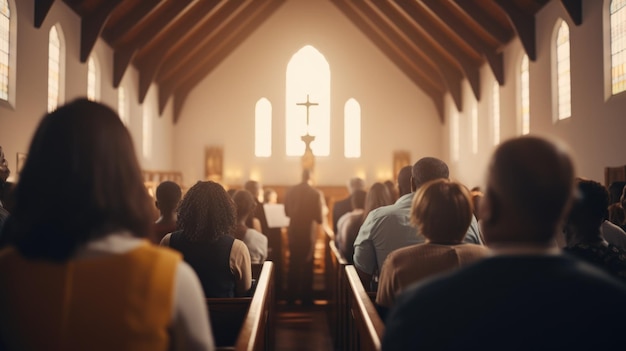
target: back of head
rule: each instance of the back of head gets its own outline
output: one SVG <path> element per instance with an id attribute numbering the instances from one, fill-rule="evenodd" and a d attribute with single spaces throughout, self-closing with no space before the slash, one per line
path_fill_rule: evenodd
<path id="1" fill-rule="evenodd" d="M 592 180 L 579 179 L 576 183 L 576 190 L 574 201 L 567 217 L 567 224 L 579 228 L 581 234 L 585 233 L 596 237 L 600 227 L 606 217 L 609 200 L 609 195 L 607 189 L 601 184 Z"/>
<path id="2" fill-rule="evenodd" d="M 503 142 L 495 151 L 490 162 L 486 192 L 481 208 L 484 235 L 488 242 L 512 242 L 547 243 L 552 240 L 571 200 L 574 180 L 574 167 L 571 159 L 566 151 L 555 143 L 539 137 L 526 136 Z M 502 230 L 507 226 L 518 230 Z M 499 230 L 491 230 L 497 226 Z"/>
<path id="3" fill-rule="evenodd" d="M 412 178 L 413 190 L 419 189 L 421 185 L 427 182 L 438 179 L 449 179 L 449 170 L 447 164 L 442 160 L 432 157 L 424 157 L 415 163 L 412 168 Z"/>
<path id="4" fill-rule="evenodd" d="M 156 199 L 159 205 L 160 211 L 172 211 L 176 209 L 176 207 L 180 201 L 182 194 L 180 186 L 176 183 L 172 181 L 164 181 L 159 184 L 156 190 Z"/>
<path id="5" fill-rule="evenodd" d="M 238 190 L 232 197 L 236 208 L 237 216 L 237 220 L 247 219 L 254 211 L 256 207 L 256 202 L 252 194 L 247 190 Z"/>
<path id="6" fill-rule="evenodd" d="M 363 179 L 358 177 L 354 177 L 349 180 L 348 185 L 348 189 L 350 193 L 351 194 L 358 190 L 364 190 L 365 188 L 365 183 Z"/>
<path id="7" fill-rule="evenodd" d="M 195 242 L 203 242 L 212 241 L 224 235 L 230 235 L 236 222 L 236 209 L 233 201 L 221 185 L 212 181 L 199 181 L 189 189 L 180 204 L 178 211 L 177 229 L 182 231 L 182 235 L 189 240 Z"/>
<path id="8" fill-rule="evenodd" d="M 609 214 L 608 212 L 609 221 L 619 226 L 626 224 L 626 214 L 623 208 L 620 204 L 611 204 L 608 209 Z"/>
<path id="9" fill-rule="evenodd" d="M 412 224 L 416 226 L 419 232 L 431 241 L 435 243 L 452 244 L 461 243 L 470 225 L 473 216 L 471 201 L 469 192 L 466 187 L 458 183 L 450 181 L 446 179 L 438 179 L 423 184 L 417 191 L 412 203 L 412 207 L 410 217 Z"/>
<path id="10" fill-rule="evenodd" d="M 16 192 L 16 203 L 14 211 L 14 235 L 19 250 L 26 256 L 63 261 L 71 257 L 78 246 L 116 230 L 129 229 L 134 235 L 145 236 L 150 233 L 152 218 L 152 201 L 145 187 L 130 134 L 114 111 L 103 105 L 82 98 L 59 108 L 42 119 L 33 137 Z"/>
<path id="11" fill-rule="evenodd" d="M 248 180 L 244 185 L 244 189 L 248 191 L 252 194 L 254 198 L 258 198 L 260 194 L 261 188 L 260 183 L 254 180 Z"/>
<path id="12" fill-rule="evenodd" d="M 412 172 L 413 166 L 405 166 L 399 171 L 397 179 L 399 196 L 403 196 L 403 195 L 411 193 L 411 186 Z"/>
<path id="13" fill-rule="evenodd" d="M 626 188 L 626 181 L 615 181 L 610 184 L 608 188 L 609 196 L 609 204 L 618 203 L 620 202 L 620 199 L 623 192 L 623 189 Z"/>
<path id="14" fill-rule="evenodd" d="M 351 194 L 351 204 L 353 209 L 364 209 L 366 196 L 367 192 L 363 190 L 357 190 Z"/>
<path id="15" fill-rule="evenodd" d="M 380 207 L 390 205 L 393 203 L 391 197 L 387 188 L 383 183 L 377 182 L 372 185 L 367 193 L 365 202 L 364 213 L 364 218 L 370 212 L 375 209 Z"/>
<path id="16" fill-rule="evenodd" d="M 276 203 L 277 201 L 277 193 L 274 189 L 270 188 L 266 188 L 264 192 L 264 202 L 267 203 Z"/>
<path id="17" fill-rule="evenodd" d="M 306 169 L 304 169 L 301 174 L 301 180 L 303 183 L 311 181 L 311 179 L 312 175 L 310 170 Z"/>

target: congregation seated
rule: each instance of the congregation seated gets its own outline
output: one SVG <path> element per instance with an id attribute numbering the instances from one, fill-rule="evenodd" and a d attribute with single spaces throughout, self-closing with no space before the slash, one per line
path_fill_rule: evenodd
<path id="1" fill-rule="evenodd" d="M 8 178 L 10 174 L 10 170 L 8 166 L 8 162 L 5 157 L 2 147 L 0 145 L 0 194 L 3 193 L 4 188 Z M 8 219 L 9 215 L 9 211 L 5 208 L 5 204 L 3 202 L 3 198 L 4 197 L 0 196 L 0 242 L 2 237 L 1 238 L 2 229 L 6 220 Z"/>
<path id="2" fill-rule="evenodd" d="M 606 189 L 600 183 L 590 180 L 579 179 L 577 183 L 578 196 L 575 200 L 566 221 L 564 231 L 567 244 L 564 251 L 597 266 L 625 282 L 626 282 L 626 252 L 606 241 L 601 233 L 601 224 L 604 220 L 604 216 L 609 199 L 609 195 Z"/>
<path id="3" fill-rule="evenodd" d="M 177 217 L 176 210 L 182 196 L 182 192 L 180 186 L 174 182 L 170 181 L 164 181 L 159 184 L 156 189 L 156 200 L 155 204 L 160 213 L 160 217 L 156 221 L 154 227 L 154 242 L 158 244 L 166 234 L 168 234 L 176 230 L 176 225 Z"/>
<path id="4" fill-rule="evenodd" d="M 413 200 L 410 218 L 411 222 L 426 239 L 426 242 L 398 249 L 389 254 L 383 265 L 380 276 L 376 299 L 379 311 L 383 319 L 388 310 L 395 303 L 395 296 L 412 284 L 434 275 L 450 271 L 457 268 L 465 266 L 489 255 L 489 250 L 484 246 L 462 242 L 472 219 L 472 206 L 469 192 L 463 185 L 443 179 L 439 179 L 424 184 L 417 192 Z"/>
<path id="5" fill-rule="evenodd" d="M 257 204 L 251 193 L 246 190 L 238 190 L 232 197 L 236 207 L 237 215 L 237 223 L 234 232 L 234 237 L 244 242 L 248 248 L 252 265 L 253 264 L 262 264 L 268 256 L 268 241 L 267 237 L 253 228 L 249 228 L 246 224 L 247 219 L 254 215 Z"/>
<path id="6" fill-rule="evenodd" d="M 225 297 L 246 296 L 251 288 L 251 266 L 249 250 L 242 241 L 233 237 L 232 232 L 236 223 L 236 210 L 233 201 L 221 185 L 212 181 L 199 181 L 189 189 L 180 204 L 178 211 L 177 231 L 167 235 L 161 240 L 161 245 L 170 247 L 180 251 L 199 277 L 206 297 Z"/>
<path id="7" fill-rule="evenodd" d="M 375 182 L 366 194 L 363 210 L 360 216 L 350 218 L 345 225 L 345 234 L 340 234 L 341 237 L 338 242 L 338 248 L 349 263 L 353 263 L 354 247 L 354 242 L 359 232 L 361 226 L 370 212 L 380 207 L 391 205 L 393 201 L 387 187 L 383 183 Z M 368 285 L 365 289 L 369 289 Z"/>
<path id="8" fill-rule="evenodd" d="M 359 227 L 362 222 L 361 218 L 363 215 L 367 192 L 363 190 L 355 190 L 350 197 L 352 210 L 342 215 L 337 222 L 337 230 L 335 233 L 335 241 L 340 252 L 346 257 L 353 252 L 352 246 L 354 239 L 358 233 L 358 226 L 356 229 L 356 233 L 354 233 L 354 228 L 350 233 L 347 229 L 356 227 L 350 224 L 356 221 L 359 222 Z"/>
<path id="9" fill-rule="evenodd" d="M 146 238 L 152 234 L 153 216 L 152 200 L 143 184 L 142 175 L 130 134 L 116 113 L 108 107 L 85 99 L 78 99 L 44 116 L 34 134 L 16 192 L 16 203 L 11 215 L 12 245 L 0 251 L 0 350 L 214 350 L 214 342 L 204 304 L 202 289 L 197 277 L 178 252 L 152 245 Z"/>
<path id="10" fill-rule="evenodd" d="M 484 238 L 494 254 L 469 266 L 416 284 L 400 294 L 386 321 L 386 328 L 382 345 L 382 350 L 569 350 L 610 350 L 623 348 L 622 332 L 626 326 L 623 317 L 626 313 L 626 285 L 598 268 L 562 253 L 554 244 L 554 236 L 561 235 L 562 223 L 573 195 L 574 183 L 574 165 L 567 152 L 559 145 L 542 138 L 527 136 L 502 142 L 492 156 L 487 174 L 487 186 L 480 210 Z"/>
<path id="11" fill-rule="evenodd" d="M 339 220 L 344 214 L 348 213 L 354 209 L 352 206 L 352 194 L 356 191 L 365 191 L 365 183 L 363 179 L 358 177 L 354 177 L 349 180 L 347 186 L 349 194 L 347 197 L 334 203 L 332 215 L 333 219 L 333 228 L 334 233 L 338 233 L 339 230 L 338 225 Z"/>

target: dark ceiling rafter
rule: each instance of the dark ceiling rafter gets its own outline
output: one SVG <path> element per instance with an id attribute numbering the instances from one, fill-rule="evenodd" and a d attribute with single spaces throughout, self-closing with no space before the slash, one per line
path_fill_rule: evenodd
<path id="1" fill-rule="evenodd" d="M 480 100 L 480 84 L 479 67 L 483 64 L 479 53 L 465 51 L 444 33 L 445 29 L 438 22 L 428 15 L 427 11 L 419 2 L 415 1 L 399 0 L 396 4 L 384 2 L 383 4 L 390 4 L 383 7 L 396 7 L 399 11 L 403 11 L 412 21 L 413 30 L 408 29 L 404 32 L 412 38 L 417 38 L 423 34 L 416 28 L 420 28 L 424 33 L 423 35 L 427 37 L 438 46 L 440 50 L 447 53 L 449 57 L 459 65 L 462 70 L 465 77 L 468 81 L 476 99 Z M 409 27 L 412 25 L 407 23 L 404 27 Z M 392 12 L 387 15 L 393 16 Z M 417 43 L 418 46 L 422 46 Z"/>
<path id="2" fill-rule="evenodd" d="M 287 0 L 62 0 L 81 17 L 80 60 L 86 62 L 99 36 L 113 49 L 113 86 L 118 87 L 129 65 L 133 65 L 139 73 L 138 101 L 142 103 L 151 85 L 157 84 L 159 111 L 163 109 L 173 96 L 174 122 L 179 120 L 182 107 L 191 91 L 203 80 Z M 467 80 L 477 101 L 481 98 L 481 66 L 487 62 L 500 86 L 505 82 L 503 49 L 517 35 L 531 60 L 536 60 L 535 14 L 551 0 L 330 0 L 336 7 L 418 87 L 432 99 L 443 123 L 445 95 L 449 94 L 458 110 L 462 109 L 462 81 Z M 42 26 L 55 0 L 35 0 L 34 5 L 34 24 L 37 29 Z M 579 26 L 582 22 L 582 0 L 553 0 L 560 2 L 573 22 Z"/>
<path id="3" fill-rule="evenodd" d="M 581 25 L 583 20 L 582 19 L 582 0 L 561 0 L 562 4 L 570 16 L 575 25 Z"/>
<path id="4" fill-rule="evenodd" d="M 192 55 L 197 46 L 222 24 L 244 1 L 240 0 L 230 1 L 216 9 L 214 14 L 212 12 L 220 1 L 206 0 L 195 3 L 191 9 L 173 25 L 169 31 L 157 37 L 137 53 L 134 63 L 139 72 L 139 99 L 142 103 L 149 88 L 155 79 L 159 69 L 173 69 L 173 64 L 163 67 L 165 63 L 181 61 L 187 56 Z M 163 48 L 169 49 L 163 52 Z"/>
<path id="5" fill-rule="evenodd" d="M 419 87 L 428 95 L 433 99 L 436 108 L 443 124 L 444 117 L 443 96 L 445 92 L 445 88 L 441 82 L 433 82 L 425 76 L 419 68 L 415 67 L 414 60 L 397 47 L 385 39 L 379 28 L 359 15 L 357 10 L 348 2 L 344 0 L 331 0 L 370 40 L 393 62 Z"/>
<path id="6" fill-rule="evenodd" d="M 176 89 L 172 91 L 169 95 L 174 95 L 174 120 L 177 121 L 180 116 L 182 105 L 193 88 L 198 84 L 209 74 L 233 51 L 270 16 L 282 5 L 284 4 L 286 0 L 273 0 L 271 1 L 266 1 L 265 6 L 257 11 L 256 15 L 249 20 L 242 24 L 239 30 L 231 32 L 231 35 L 222 42 L 217 45 L 211 56 L 206 58 L 198 67 L 192 75 L 181 81 Z"/>

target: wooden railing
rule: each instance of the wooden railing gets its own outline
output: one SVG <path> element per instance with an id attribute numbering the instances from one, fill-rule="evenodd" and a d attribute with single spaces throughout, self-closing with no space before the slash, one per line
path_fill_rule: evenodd
<path id="1" fill-rule="evenodd" d="M 348 321 L 349 343 L 348 350 L 355 351 L 359 350 L 366 351 L 377 351 L 381 349 L 381 343 L 384 330 L 384 324 L 376 310 L 372 297 L 364 288 L 354 266 L 348 264 L 345 268 L 349 289 L 348 306 L 350 313 L 350 317 Z"/>
<path id="2" fill-rule="evenodd" d="M 266 261 L 263 265 L 259 274 L 254 295 L 250 297 L 228 298 L 207 298 L 206 301 L 209 312 L 214 337 L 216 342 L 217 350 L 258 351 L 264 350 L 268 351 L 274 349 L 274 269 L 272 261 Z"/>

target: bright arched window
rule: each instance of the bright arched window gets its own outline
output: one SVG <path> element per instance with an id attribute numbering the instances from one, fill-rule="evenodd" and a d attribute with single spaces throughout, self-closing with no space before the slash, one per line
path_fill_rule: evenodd
<path id="1" fill-rule="evenodd" d="M 450 141 L 451 157 L 454 162 L 459 161 L 460 155 L 460 142 L 459 137 L 460 139 L 459 128 L 459 117 L 458 112 L 455 108 L 451 108 L 450 117 Z"/>
<path id="2" fill-rule="evenodd" d="M 611 59 L 611 78 L 612 94 L 617 94 L 625 90 L 626 90 L 626 0 L 614 0 L 610 2 L 610 7 L 609 11 L 610 15 L 610 37 Z"/>
<path id="3" fill-rule="evenodd" d="M 315 140 L 311 144 L 312 153 L 317 156 L 328 156 L 330 152 L 330 70 L 328 62 L 322 54 L 312 46 L 307 45 L 294 54 L 287 65 L 286 78 L 286 150 L 287 156 L 299 156 L 304 154 L 305 144 L 300 138 L 307 134 L 314 136 Z M 309 112 L 307 125 L 307 108 Z"/>
<path id="4" fill-rule="evenodd" d="M 60 33 L 56 26 L 52 26 L 49 33 L 48 82 L 48 112 L 54 111 L 62 101 L 63 75 L 64 62 L 63 45 L 63 41 Z"/>
<path id="5" fill-rule="evenodd" d="M 521 134 L 525 135 L 529 133 L 530 119 L 530 101 L 529 78 L 529 60 L 527 55 L 524 55 L 521 62 L 520 69 L 520 107 L 519 111 L 520 119 L 520 126 Z"/>
<path id="6" fill-rule="evenodd" d="M 347 158 L 357 158 L 361 156 L 361 110 L 360 105 L 354 98 L 350 98 L 345 104 L 344 109 L 344 156 Z"/>
<path id="7" fill-rule="evenodd" d="M 492 88 L 492 134 L 493 138 L 492 140 L 494 145 L 497 145 L 500 141 L 500 102 L 499 85 L 497 81 L 494 81 Z"/>
<path id="8" fill-rule="evenodd" d="M 99 100 L 99 86 L 100 78 L 97 59 L 92 56 L 88 59 L 87 92 L 87 96 L 89 100 L 94 101 Z"/>
<path id="9" fill-rule="evenodd" d="M 557 80 L 558 112 L 558 119 L 560 120 L 571 117 L 571 85 L 570 62 L 570 50 L 569 27 L 565 21 L 561 21 L 558 31 L 556 41 L 556 64 Z"/>
<path id="10" fill-rule="evenodd" d="M 148 105 L 144 104 L 142 110 L 142 152 L 143 156 L 147 159 L 151 158 L 152 154 L 152 133 L 153 135 L 152 126 L 152 120 L 153 114 L 151 110 Z"/>
<path id="11" fill-rule="evenodd" d="M 15 59 L 16 49 L 15 51 L 16 25 L 15 23 L 17 18 L 13 2 L 10 4 L 8 0 L 0 0 L 0 100 L 8 101 L 13 100 L 15 80 Z"/>
<path id="12" fill-rule="evenodd" d="M 129 123 L 128 112 L 127 101 L 125 89 L 123 86 L 119 86 L 117 91 L 118 93 L 118 114 L 123 123 L 124 123 L 127 127 Z"/>
<path id="13" fill-rule="evenodd" d="M 270 102 L 267 98 L 262 98 L 257 101 L 255 108 L 255 156 L 260 157 L 271 157 L 272 137 L 272 106 Z"/>

